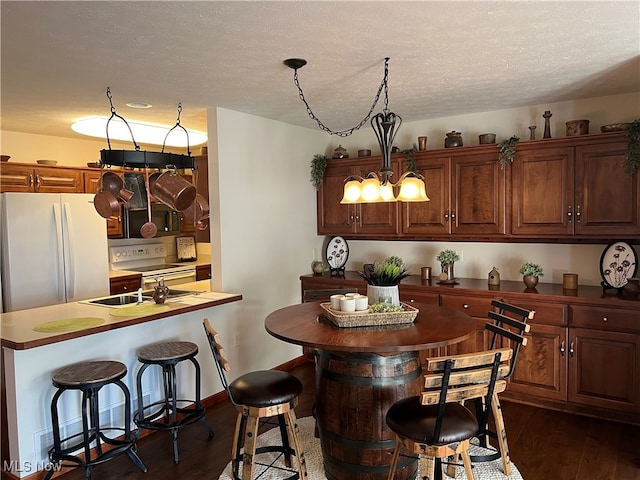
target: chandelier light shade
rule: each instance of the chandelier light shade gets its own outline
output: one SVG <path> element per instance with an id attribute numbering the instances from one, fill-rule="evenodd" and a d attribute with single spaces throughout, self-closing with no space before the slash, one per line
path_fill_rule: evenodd
<path id="1" fill-rule="evenodd" d="M 340 203 L 345 204 L 371 203 L 400 201 L 409 202 L 416 202 L 429 201 L 426 191 L 425 178 L 417 172 L 411 171 L 403 173 L 397 183 L 392 183 L 391 153 L 393 146 L 393 142 L 402 122 L 402 118 L 388 109 L 388 65 L 389 57 L 385 58 L 384 76 L 370 111 L 359 124 L 349 129 L 340 131 L 334 131 L 325 126 L 313 113 L 305 98 L 299 83 L 297 70 L 307 64 L 306 60 L 300 59 L 287 59 L 283 63 L 294 70 L 294 82 L 298 90 L 300 98 L 303 102 L 311 119 L 315 120 L 320 128 L 330 134 L 341 136 L 348 136 L 358 129 L 371 117 L 371 124 L 379 144 L 383 163 L 381 169 L 377 172 L 371 172 L 364 177 L 352 175 L 345 179 L 343 197 Z M 383 90 L 384 92 L 384 108 L 382 112 L 370 117 Z M 399 194 L 395 195 L 394 188 L 399 188 Z"/>

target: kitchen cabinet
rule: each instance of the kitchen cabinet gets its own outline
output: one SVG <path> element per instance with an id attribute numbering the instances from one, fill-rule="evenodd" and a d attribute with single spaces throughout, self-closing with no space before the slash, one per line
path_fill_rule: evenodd
<path id="1" fill-rule="evenodd" d="M 584 238 L 617 239 L 629 236 L 637 237 L 640 230 L 640 175 L 629 176 L 624 170 L 623 161 L 626 154 L 627 142 L 622 135 L 603 135 L 592 137 L 581 142 L 564 139 L 553 143 L 531 142 L 518 146 L 512 172 L 512 235 L 532 238 L 549 237 L 556 239 L 578 237 Z"/>
<path id="2" fill-rule="evenodd" d="M 0 192 L 26 192 L 49 193 L 84 193 L 84 187 L 82 171 L 78 169 L 52 166 L 48 167 L 30 164 L 6 163 L 5 161 L 0 172 Z"/>
<path id="3" fill-rule="evenodd" d="M 398 204 L 394 202 L 390 203 L 354 204 L 340 204 L 343 194 L 344 180 L 351 175 L 365 176 L 372 171 L 378 171 L 382 164 L 380 157 L 368 160 L 358 159 L 352 160 L 338 159 L 328 160 L 324 180 L 317 193 L 317 231 L 319 235 L 339 235 L 349 238 L 392 238 L 398 235 Z M 396 160 L 391 163 L 397 181 L 398 161 Z"/>
<path id="4" fill-rule="evenodd" d="M 423 237 L 452 237 L 461 236 L 467 238 L 478 236 L 485 238 L 506 235 L 506 221 L 505 217 L 506 203 L 506 174 L 497 161 L 497 154 L 495 147 L 483 148 L 475 153 L 448 155 L 422 157 L 416 163 L 418 170 L 425 178 L 427 194 L 431 198 L 429 202 L 401 202 L 402 234 Z"/>
<path id="5" fill-rule="evenodd" d="M 123 238 L 124 234 L 123 223 L 123 205 L 119 204 L 119 214 L 106 219 L 107 234 L 108 238 Z M 99 189 L 99 180 L 101 175 L 101 171 L 97 170 L 95 171 L 83 171 L 83 188 L 85 193 L 96 193 Z"/>
<path id="6" fill-rule="evenodd" d="M 211 266 L 210 264 L 202 264 L 196 266 L 196 281 L 205 280 L 211 279 L 212 275 Z"/>
<path id="7" fill-rule="evenodd" d="M 142 283 L 142 274 L 132 274 L 128 275 L 113 277 L 110 278 L 110 294 L 112 295 L 124 293 L 136 292 L 141 287 Z"/>

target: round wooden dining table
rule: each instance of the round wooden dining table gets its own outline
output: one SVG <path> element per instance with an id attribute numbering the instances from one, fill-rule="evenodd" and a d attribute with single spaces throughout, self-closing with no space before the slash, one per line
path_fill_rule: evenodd
<path id="1" fill-rule="evenodd" d="M 434 305 L 412 303 L 419 311 L 413 323 L 378 326 L 339 328 L 325 318 L 319 301 L 288 306 L 272 312 L 266 317 L 265 326 L 268 333 L 283 341 L 307 347 L 315 354 L 316 370 L 316 418 L 323 456 L 325 474 L 328 480 L 385 480 L 388 475 L 392 452 L 395 445 L 393 432 L 386 425 L 386 411 L 399 399 L 420 394 L 422 373 L 419 351 L 451 345 L 469 338 L 475 328 L 475 322 L 470 316 L 458 311 Z M 395 479 L 402 480 L 413 479 L 418 471 L 417 458 L 407 456 L 398 462 Z"/>

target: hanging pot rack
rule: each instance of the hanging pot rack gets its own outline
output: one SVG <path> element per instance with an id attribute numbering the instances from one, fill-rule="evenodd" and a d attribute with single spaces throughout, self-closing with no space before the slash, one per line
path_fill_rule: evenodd
<path id="1" fill-rule="evenodd" d="M 188 131 L 180 124 L 180 116 L 182 109 L 181 103 L 178 104 L 178 116 L 175 124 L 167 133 L 164 139 L 161 152 L 157 152 L 141 150 L 134 137 L 132 130 L 128 123 L 121 115 L 117 114 L 112 100 L 112 96 L 109 86 L 106 93 L 110 103 L 111 111 L 111 115 L 107 122 L 106 129 L 106 133 L 108 148 L 100 151 L 100 161 L 102 165 L 113 166 L 117 166 L 127 168 L 140 168 L 165 169 L 169 168 L 184 169 L 195 169 L 195 161 L 190 151 Z M 116 150 L 112 149 L 109 135 L 109 124 L 114 117 L 120 119 L 127 127 L 131 135 L 135 150 Z M 168 152 L 164 152 L 166 141 L 170 133 L 177 128 L 181 128 L 187 137 L 187 155 Z"/>

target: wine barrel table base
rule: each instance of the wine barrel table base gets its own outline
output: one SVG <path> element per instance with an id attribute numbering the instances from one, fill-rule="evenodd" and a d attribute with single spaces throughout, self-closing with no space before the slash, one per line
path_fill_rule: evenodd
<path id="1" fill-rule="evenodd" d="M 395 441 L 393 432 L 387 427 L 385 419 L 387 410 L 398 400 L 410 396 L 418 395 L 420 391 L 422 371 L 418 351 L 385 356 L 369 353 L 348 354 L 318 350 L 316 367 L 317 399 L 316 411 L 326 477 L 330 480 L 348 479 L 375 480 L 385 480 L 388 476 Z M 395 479 L 406 480 L 416 476 L 418 465 L 417 459 L 408 457 L 399 461 Z"/>

